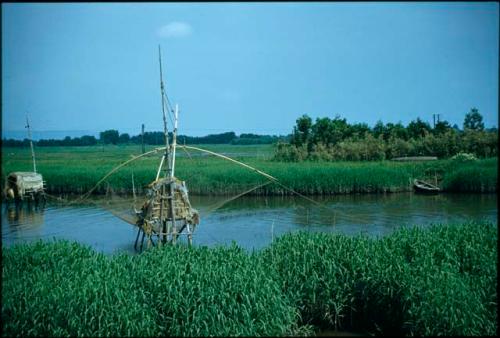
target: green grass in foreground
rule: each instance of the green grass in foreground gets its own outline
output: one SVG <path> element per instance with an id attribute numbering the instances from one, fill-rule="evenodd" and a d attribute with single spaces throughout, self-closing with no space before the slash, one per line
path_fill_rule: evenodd
<path id="1" fill-rule="evenodd" d="M 301 232 L 284 235 L 263 251 L 248 253 L 236 246 L 218 248 L 171 246 L 155 248 L 135 257 L 124 254 L 109 257 L 77 244 L 66 242 L 22 244 L 2 249 L 2 315 L 4 336 L 145 336 L 168 335 L 195 336 L 267 336 L 312 334 L 310 323 L 321 329 L 333 328 L 382 334 L 429 335 L 495 335 L 497 328 L 497 227 L 491 224 L 466 223 L 455 225 L 436 225 L 426 229 L 417 227 L 399 230 L 381 240 L 361 236 L 349 237 L 345 235 Z"/>
<path id="2" fill-rule="evenodd" d="M 498 159 L 494 158 L 467 162 L 444 160 L 425 162 L 408 162 L 404 163 L 388 161 L 374 162 L 314 162 L 288 163 L 271 161 L 268 156 L 272 151 L 271 145 L 250 146 L 229 146 L 202 145 L 201 147 L 227 154 L 274 176 L 287 186 L 303 194 L 320 195 L 343 193 L 370 193 L 412 191 L 411 181 L 415 178 L 425 178 L 432 182 L 435 169 L 442 177 L 441 187 L 446 191 L 479 192 L 496 192 Z M 135 155 L 140 154 L 140 146 L 97 146 L 93 147 L 50 147 L 37 149 L 37 170 L 43 174 L 49 193 L 84 193 L 91 188 L 114 167 Z M 265 181 L 263 177 L 254 172 L 223 160 L 209 156 L 199 156 L 199 153 L 192 151 L 188 154 L 179 149 L 179 157 L 176 162 L 176 176 L 186 181 L 192 194 L 234 194 L 242 192 Z M 159 155 L 138 160 L 123 168 L 111 177 L 97 189 L 96 193 L 105 193 L 108 184 L 117 192 L 131 192 L 131 177 L 133 173 L 137 187 L 144 187 L 154 179 L 159 162 Z M 2 154 L 2 185 L 7 174 L 12 171 L 32 170 L 31 157 L 28 149 L 4 148 Z M 288 193 L 281 187 L 274 184 L 257 191 L 256 194 L 281 194 Z"/>

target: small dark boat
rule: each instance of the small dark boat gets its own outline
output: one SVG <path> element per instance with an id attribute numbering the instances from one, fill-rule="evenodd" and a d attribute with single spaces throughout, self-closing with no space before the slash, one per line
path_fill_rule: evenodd
<path id="1" fill-rule="evenodd" d="M 441 189 L 436 186 L 429 183 L 421 180 L 415 179 L 414 182 L 414 187 L 416 192 L 427 193 L 435 194 L 439 193 L 440 190 Z"/>

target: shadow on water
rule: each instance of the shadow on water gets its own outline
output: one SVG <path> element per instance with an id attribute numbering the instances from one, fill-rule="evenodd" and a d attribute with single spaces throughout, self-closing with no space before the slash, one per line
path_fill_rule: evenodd
<path id="1" fill-rule="evenodd" d="M 462 194 L 443 194 L 431 196 L 425 196 L 408 193 L 397 194 L 345 195 L 322 197 L 314 197 L 315 201 L 321 203 L 328 208 L 322 208 L 300 197 L 280 196 L 248 196 L 237 199 L 212 212 L 212 207 L 224 201 L 225 197 L 190 196 L 191 204 L 200 211 L 201 221 L 194 234 L 194 245 L 227 245 L 234 241 L 239 245 L 249 250 L 263 248 L 285 233 L 298 230 L 339 233 L 348 235 L 365 234 L 369 236 L 385 236 L 400 226 L 425 225 L 436 223 L 450 223 L 474 220 L 479 221 L 484 220 L 496 223 L 497 217 L 497 194 L 472 195 Z M 134 253 L 133 244 L 136 234 L 136 228 L 114 215 L 131 215 L 133 202 L 132 197 L 98 197 L 85 204 L 66 205 L 48 202 L 45 208 L 18 208 L 2 205 L 2 243 L 7 246 L 14 243 L 42 239 L 62 239 L 75 240 L 108 254 L 123 252 Z"/>

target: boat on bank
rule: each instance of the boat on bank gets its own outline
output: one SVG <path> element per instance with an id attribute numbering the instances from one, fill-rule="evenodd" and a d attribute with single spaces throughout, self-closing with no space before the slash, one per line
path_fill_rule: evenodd
<path id="1" fill-rule="evenodd" d="M 416 192 L 423 193 L 436 194 L 440 192 L 441 190 L 440 188 L 434 185 L 429 183 L 422 180 L 415 179 L 413 183 L 415 191 Z"/>

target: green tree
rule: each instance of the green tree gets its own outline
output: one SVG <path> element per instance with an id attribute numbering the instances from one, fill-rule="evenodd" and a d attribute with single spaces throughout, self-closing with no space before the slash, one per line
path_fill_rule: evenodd
<path id="1" fill-rule="evenodd" d="M 434 131 L 434 133 L 438 135 L 443 134 L 451 128 L 450 124 L 446 121 L 441 121 L 437 122 L 433 131 Z"/>
<path id="2" fill-rule="evenodd" d="M 125 144 L 130 142 L 130 135 L 128 133 L 124 133 L 119 135 L 119 139 L 118 142 L 122 144 Z"/>
<path id="3" fill-rule="evenodd" d="M 330 145 L 335 145 L 340 142 L 344 139 L 349 135 L 350 129 L 346 119 L 342 119 L 337 115 L 333 120 L 327 117 L 323 118 L 317 118 L 315 123 L 312 127 L 312 137 L 314 144 L 322 143 L 327 146 Z"/>
<path id="4" fill-rule="evenodd" d="M 117 144 L 119 140 L 119 132 L 116 130 L 105 130 L 107 131 L 100 132 L 100 140 L 105 144 Z"/>
<path id="5" fill-rule="evenodd" d="M 310 137 L 312 125 L 312 120 L 306 113 L 296 120 L 296 125 L 293 130 L 291 143 L 297 146 L 300 146 L 304 144 L 308 143 Z"/>
<path id="6" fill-rule="evenodd" d="M 386 127 L 385 129 L 384 123 L 380 120 L 378 120 L 375 125 L 373 129 L 373 134 L 375 138 L 378 138 L 379 136 L 384 134 Z"/>
<path id="7" fill-rule="evenodd" d="M 366 133 L 370 132 L 370 128 L 367 123 L 357 123 L 349 126 L 350 132 L 350 136 L 351 134 L 354 138 L 359 139 L 364 138 Z"/>
<path id="8" fill-rule="evenodd" d="M 333 137 L 333 131 L 334 133 L 332 121 L 327 117 L 323 118 L 317 118 L 315 124 L 312 126 L 313 142 L 315 144 L 323 143 L 321 144 L 326 145 L 332 143 Z"/>
<path id="9" fill-rule="evenodd" d="M 414 138 L 414 139 L 423 137 L 427 134 L 431 132 L 431 128 L 429 124 L 429 123 L 423 121 L 419 118 L 417 118 L 417 119 L 410 122 L 407 128 L 408 133 L 410 138 Z"/>
<path id="10" fill-rule="evenodd" d="M 472 108 L 470 112 L 466 114 L 463 126 L 465 131 L 467 129 L 472 130 L 483 130 L 484 128 L 483 118 L 481 114 L 479 113 L 478 109 L 474 107 L 475 108 Z"/>
<path id="11" fill-rule="evenodd" d="M 406 141 L 407 139 L 408 141 L 408 132 L 401 122 L 398 122 L 398 123 L 394 125 L 390 131 L 390 137 L 393 137 L 402 139 Z"/>

